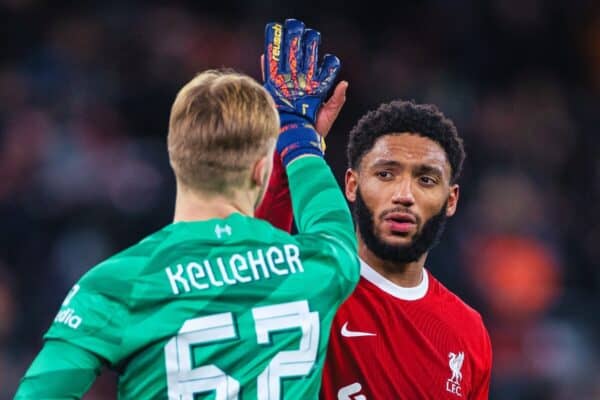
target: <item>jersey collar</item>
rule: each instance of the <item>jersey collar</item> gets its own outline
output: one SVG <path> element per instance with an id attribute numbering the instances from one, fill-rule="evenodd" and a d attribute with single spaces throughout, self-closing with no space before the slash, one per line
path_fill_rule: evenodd
<path id="1" fill-rule="evenodd" d="M 429 283 L 428 272 L 424 267 L 423 272 L 423 278 L 419 285 L 412 287 L 402 287 L 392 282 L 384 277 L 367 264 L 364 260 L 360 259 L 361 271 L 361 275 L 362 277 L 390 295 L 399 299 L 411 301 L 422 299 L 427 294 Z"/>

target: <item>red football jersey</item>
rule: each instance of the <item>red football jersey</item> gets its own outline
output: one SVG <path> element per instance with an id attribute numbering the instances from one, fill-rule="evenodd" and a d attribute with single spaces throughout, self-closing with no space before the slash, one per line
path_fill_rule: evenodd
<path id="1" fill-rule="evenodd" d="M 383 277 L 361 260 L 361 279 L 356 289 L 338 311 L 333 322 L 320 399 L 331 400 L 416 400 L 429 399 L 433 400 L 488 399 L 492 357 L 489 336 L 479 314 L 447 289 L 426 270 L 421 284 L 413 288 L 399 287 Z"/>

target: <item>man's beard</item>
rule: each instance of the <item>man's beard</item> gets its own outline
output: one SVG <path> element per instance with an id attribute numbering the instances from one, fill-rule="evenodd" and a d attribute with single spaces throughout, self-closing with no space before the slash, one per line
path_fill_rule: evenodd
<path id="1" fill-rule="evenodd" d="M 447 199 L 440 211 L 435 215 L 425 222 L 420 232 L 417 232 L 410 243 L 405 245 L 393 244 L 389 244 L 375 234 L 375 222 L 373 213 L 367 206 L 364 201 L 359 190 L 357 188 L 356 196 L 356 200 L 353 205 L 354 216 L 361 236 L 368 249 L 380 259 L 397 263 L 408 263 L 417 261 L 422 255 L 428 251 L 438 243 L 445 226 L 447 218 L 446 214 L 447 204 Z M 405 209 L 398 209 L 397 211 L 405 211 Z"/>

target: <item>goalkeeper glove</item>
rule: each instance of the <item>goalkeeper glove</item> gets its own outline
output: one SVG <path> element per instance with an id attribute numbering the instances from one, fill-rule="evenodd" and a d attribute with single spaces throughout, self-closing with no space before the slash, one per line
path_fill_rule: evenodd
<path id="1" fill-rule="evenodd" d="M 281 120 L 281 133 L 277 145 L 277 150 L 281 157 L 284 166 L 300 155 L 308 154 L 323 155 L 324 146 L 321 138 L 314 129 L 316 115 L 332 86 L 340 68 L 340 60 L 332 55 L 325 55 L 320 68 L 317 63 L 320 33 L 311 29 L 306 29 L 302 21 L 287 19 L 284 25 L 277 23 L 268 23 L 265 32 L 265 54 L 264 61 L 265 81 L 264 85 L 275 101 Z"/>

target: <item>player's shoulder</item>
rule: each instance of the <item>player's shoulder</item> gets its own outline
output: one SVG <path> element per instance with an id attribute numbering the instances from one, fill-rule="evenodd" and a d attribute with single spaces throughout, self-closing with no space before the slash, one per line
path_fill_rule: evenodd
<path id="1" fill-rule="evenodd" d="M 431 292 L 439 306 L 443 314 L 447 315 L 452 318 L 456 318 L 460 319 L 461 324 L 467 324 L 471 326 L 485 329 L 482 316 L 477 310 L 468 304 L 456 294 L 449 289 L 438 280 L 429 272 L 430 288 Z"/>
<path id="2" fill-rule="evenodd" d="M 265 220 L 259 218 L 251 217 L 241 217 L 245 222 L 252 233 L 253 237 L 262 239 L 267 242 L 288 241 L 294 239 L 294 235 L 273 225 L 269 222 Z"/>
<path id="3" fill-rule="evenodd" d="M 80 283 L 88 287 L 93 287 L 97 289 L 118 287 L 120 283 L 131 282 L 147 263 L 156 249 L 164 240 L 169 235 L 169 231 L 166 227 L 145 237 L 138 242 L 124 249 L 102 261 L 90 269 L 81 278 Z"/>
<path id="4" fill-rule="evenodd" d="M 179 222 L 172 225 L 170 230 L 175 233 L 165 242 L 163 247 L 168 247 L 172 245 L 179 246 L 193 243 L 194 247 L 201 245 L 212 247 L 216 244 L 221 245 L 236 245 L 242 243 L 251 243 L 255 244 L 276 242 L 278 241 L 287 240 L 292 237 L 289 233 L 275 227 L 270 223 L 261 219 L 237 213 L 233 213 L 225 218 L 215 218 L 201 221 Z"/>

